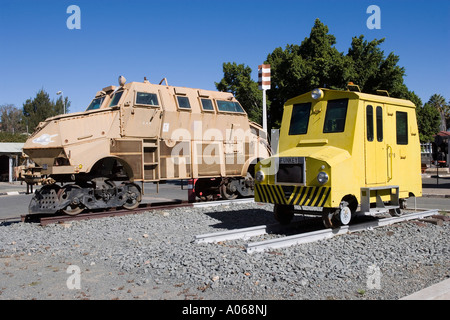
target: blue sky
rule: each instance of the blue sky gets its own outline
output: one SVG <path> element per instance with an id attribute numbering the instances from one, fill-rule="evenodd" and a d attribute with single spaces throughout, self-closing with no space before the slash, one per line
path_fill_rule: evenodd
<path id="1" fill-rule="evenodd" d="M 26 99 L 33 98 L 42 87 L 55 100 L 56 92 L 62 90 L 72 103 L 71 112 L 83 111 L 97 91 L 111 84 L 116 85 L 118 76 L 123 75 L 130 81 L 142 81 L 145 75 L 153 84 L 165 77 L 173 85 L 215 90 L 214 82 L 219 82 L 223 75 L 221 66 L 225 62 L 243 63 L 253 68 L 253 79 L 257 81 L 257 68 L 276 47 L 284 47 L 288 44 L 299 44 L 310 32 L 316 17 L 329 27 L 329 33 L 335 35 L 337 41 L 336 48 L 341 52 L 347 53 L 352 37 L 362 35 L 368 40 L 387 38 L 381 47 L 387 56 L 391 51 L 400 56 L 399 65 L 406 69 L 405 84 L 425 102 L 436 92 L 450 101 L 450 31 L 450 1 L 446 0 L 369 0 L 324 0 L 320 1 L 286 0 L 192 0 L 136 1 L 99 0 L 95 1 L 69 0 L 50 1 L 0 0 L 0 105 L 10 103 L 21 109 Z M 368 29 L 366 23 L 370 15 L 366 13 L 367 7 L 373 4 L 381 8 L 381 29 Z M 67 29 L 66 21 L 72 15 L 65 12 L 70 5 L 78 5 L 81 11 L 81 30 Z"/>

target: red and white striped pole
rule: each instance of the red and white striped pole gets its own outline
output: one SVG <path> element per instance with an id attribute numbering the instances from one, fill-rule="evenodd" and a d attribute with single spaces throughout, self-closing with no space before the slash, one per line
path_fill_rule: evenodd
<path id="1" fill-rule="evenodd" d="M 266 90 L 269 90 L 271 86 L 270 69 L 270 64 L 263 64 L 258 66 L 258 81 L 259 89 L 264 91 L 263 92 L 263 125 L 263 130 L 266 131 L 266 135 L 267 133 L 267 120 L 266 99 Z"/>

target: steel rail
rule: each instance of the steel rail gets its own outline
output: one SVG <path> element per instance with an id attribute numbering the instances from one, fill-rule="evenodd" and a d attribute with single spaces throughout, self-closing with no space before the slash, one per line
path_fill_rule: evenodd
<path id="1" fill-rule="evenodd" d="M 120 216 L 143 213 L 143 212 L 155 210 L 168 210 L 183 207 L 205 207 L 232 204 L 237 204 L 254 202 L 254 199 L 237 199 L 233 200 L 225 200 L 201 202 L 196 202 L 192 203 L 185 201 L 178 200 L 147 203 L 140 204 L 137 208 L 131 210 L 123 209 L 109 209 L 84 212 L 77 215 L 58 215 L 44 214 L 22 215 L 20 218 L 22 222 L 38 222 L 42 226 L 54 223 L 62 223 L 72 221 L 94 219 L 100 218 Z"/>
<path id="2" fill-rule="evenodd" d="M 132 210 L 122 209 L 113 209 L 98 211 L 93 211 L 77 214 L 79 215 L 41 215 L 37 214 L 31 215 L 21 215 L 21 222 L 39 222 L 41 226 L 43 226 L 54 223 L 62 223 L 71 221 L 82 220 L 95 219 L 100 218 L 121 216 L 141 213 L 152 210 L 174 209 L 180 207 L 192 207 L 192 203 L 189 203 L 185 201 L 167 201 L 163 202 L 149 203 L 141 204 L 139 207 Z"/>
<path id="3" fill-rule="evenodd" d="M 352 225 L 343 226 L 335 229 L 328 229 L 305 233 L 289 236 L 257 242 L 249 243 L 245 244 L 245 246 L 247 253 L 261 252 L 270 249 L 275 249 L 280 248 L 327 239 L 336 236 L 361 231 L 368 230 L 401 222 L 416 219 L 420 219 L 437 214 L 439 210 L 435 209 L 422 212 L 411 213 L 398 217 L 387 218 L 369 222 Z"/>
<path id="4" fill-rule="evenodd" d="M 225 200 L 208 201 L 202 202 L 196 202 L 192 203 L 193 205 L 193 207 L 206 207 L 223 205 L 230 204 L 230 203 L 237 204 L 254 203 L 254 198 L 241 198 L 243 199 Z"/>
<path id="5" fill-rule="evenodd" d="M 317 222 L 319 218 L 314 217 L 314 218 L 309 217 L 299 221 L 294 222 L 289 225 L 282 225 L 278 223 L 271 224 L 267 225 L 262 225 L 244 228 L 235 229 L 203 234 L 194 236 L 194 243 L 212 243 L 230 240 L 243 239 L 245 240 L 255 236 L 264 235 L 270 233 L 274 233 L 286 231 L 290 230 L 303 225 L 309 221 L 312 222 Z"/>
<path id="6" fill-rule="evenodd" d="M 247 239 L 254 236 L 262 235 L 267 234 L 267 229 L 270 225 L 262 225 L 258 226 L 222 231 L 194 236 L 194 243 L 211 243 L 239 239 Z"/>
<path id="7" fill-rule="evenodd" d="M 331 229 L 324 229 L 316 231 L 308 232 L 272 239 L 257 242 L 253 242 L 245 244 L 246 251 L 249 253 L 260 252 L 270 249 L 275 249 L 280 248 L 327 239 L 338 235 L 367 230 L 371 230 L 375 228 L 389 225 L 409 220 L 420 219 L 437 214 L 438 209 L 419 212 L 411 213 L 398 217 L 386 218 L 368 222 L 351 225 L 343 226 L 339 228 Z M 287 226 L 282 226 L 278 224 L 272 224 L 222 231 L 194 236 L 194 243 L 211 243 L 231 240 L 242 239 L 247 240 L 252 237 L 285 230 Z M 304 222 L 305 221 L 298 221 L 297 224 Z"/>

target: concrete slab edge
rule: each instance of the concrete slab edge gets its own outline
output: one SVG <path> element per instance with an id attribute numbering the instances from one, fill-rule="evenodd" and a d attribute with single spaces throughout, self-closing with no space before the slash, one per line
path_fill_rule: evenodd
<path id="1" fill-rule="evenodd" d="M 431 286 L 410 295 L 404 297 L 399 300 L 450 300 L 450 278 Z"/>

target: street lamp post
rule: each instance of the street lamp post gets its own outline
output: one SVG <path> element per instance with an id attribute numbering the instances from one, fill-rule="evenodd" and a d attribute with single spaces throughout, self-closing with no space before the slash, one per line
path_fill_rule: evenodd
<path id="1" fill-rule="evenodd" d="M 61 95 L 62 99 L 63 107 L 63 112 L 65 115 L 66 111 L 66 108 L 64 99 L 63 92 L 61 91 L 59 91 L 55 94 L 60 95 Z"/>

